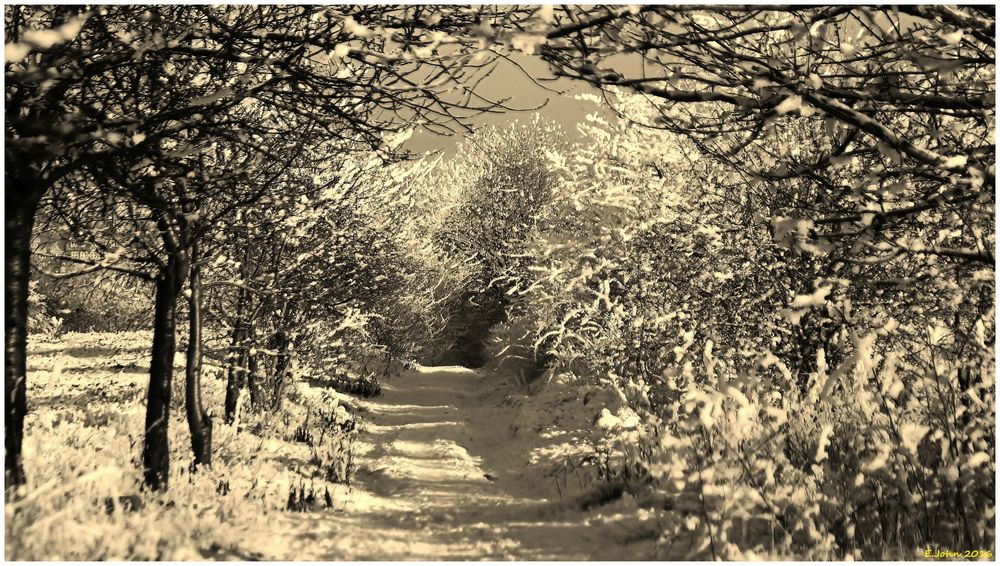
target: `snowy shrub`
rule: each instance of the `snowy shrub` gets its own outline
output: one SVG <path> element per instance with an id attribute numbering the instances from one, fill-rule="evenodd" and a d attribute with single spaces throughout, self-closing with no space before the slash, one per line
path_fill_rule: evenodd
<path id="1" fill-rule="evenodd" d="M 448 211 L 440 216 L 434 229 L 433 245 L 450 258 L 457 258 L 467 265 L 468 278 L 442 315 L 447 321 L 446 331 L 452 347 L 441 360 L 481 367 L 486 360 L 485 342 L 491 327 L 506 319 L 511 297 L 531 261 L 524 245 L 534 233 L 541 215 L 552 196 L 554 176 L 544 152 L 563 146 L 561 130 L 536 118 L 526 124 L 514 123 L 506 127 L 486 127 L 462 143 L 455 158 L 443 164 L 439 183 L 444 185 Z"/>
<path id="2" fill-rule="evenodd" d="M 28 323 L 29 333 L 35 337 L 44 339 L 57 337 L 64 328 L 64 320 L 58 316 L 54 314 L 45 296 L 38 289 L 37 281 L 32 281 L 29 285 L 30 290 L 29 299 L 29 316 Z"/>
<path id="3" fill-rule="evenodd" d="M 112 273 L 95 273 L 64 280 L 52 280 L 41 273 L 37 278 L 37 289 L 44 297 L 43 301 L 45 309 L 62 319 L 65 330 L 79 332 L 97 332 L 130 331 L 150 328 L 152 319 L 149 306 L 152 290 L 134 277 Z"/>
<path id="4" fill-rule="evenodd" d="M 992 378 L 970 386 L 969 372 L 993 372 L 992 361 L 984 357 L 970 367 L 935 368 L 931 360 L 945 356 L 951 344 L 928 344 L 916 364 L 900 352 L 881 349 L 879 336 L 854 337 L 853 355 L 836 369 L 822 364 L 801 393 L 790 373 L 784 383 L 766 376 L 768 359 L 742 376 L 718 369 L 720 360 L 707 351 L 696 364 L 714 377 L 683 391 L 674 405 L 675 419 L 661 422 L 654 452 L 639 459 L 655 479 L 654 489 L 678 508 L 688 505 L 689 521 L 703 530 L 704 551 L 726 558 L 791 554 L 816 558 L 904 558 L 926 546 L 989 545 L 992 535 L 993 445 L 993 403 L 989 401 Z M 663 534 L 666 539 L 684 533 L 681 527 Z M 771 533 L 765 541 L 759 537 L 762 529 Z"/>
<path id="5" fill-rule="evenodd" d="M 865 261 L 854 238 L 818 240 L 800 220 L 824 193 L 801 182 L 746 183 L 680 137 L 594 116 L 584 128 L 588 144 L 549 156 L 559 179 L 528 254 L 533 261 L 514 293 L 516 319 L 496 328 L 496 353 L 523 353 L 528 345 L 556 371 L 618 391 L 642 420 L 641 436 L 598 447 L 592 460 L 603 479 L 674 515 L 662 534 L 663 545 L 685 541 L 692 558 L 744 559 L 793 556 L 814 559 L 908 558 L 928 547 L 988 548 L 993 542 L 995 425 L 993 274 L 970 262 L 931 257 L 898 261 Z M 808 127 L 789 127 L 770 134 L 750 160 L 790 146 L 805 154 L 820 144 Z M 640 97 L 622 97 L 617 107 L 636 121 L 648 121 L 652 108 Z M 645 148 L 671 148 L 663 154 L 652 154 Z"/>

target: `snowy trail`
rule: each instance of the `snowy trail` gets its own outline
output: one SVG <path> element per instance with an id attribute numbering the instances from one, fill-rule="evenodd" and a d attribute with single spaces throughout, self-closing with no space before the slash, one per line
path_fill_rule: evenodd
<path id="1" fill-rule="evenodd" d="M 609 509 L 604 513 L 584 512 L 548 498 L 551 482 L 529 468 L 524 454 L 527 440 L 511 433 L 513 414 L 479 373 L 459 366 L 413 369 L 383 386 L 384 396 L 358 404 L 365 410 L 366 431 L 360 438 L 359 469 L 354 487 L 339 499 L 347 501 L 342 510 L 301 514 L 283 513 L 270 522 L 267 533 L 254 533 L 246 550 L 267 559 L 317 560 L 606 559 L 648 559 L 653 557 L 653 544 Z"/>

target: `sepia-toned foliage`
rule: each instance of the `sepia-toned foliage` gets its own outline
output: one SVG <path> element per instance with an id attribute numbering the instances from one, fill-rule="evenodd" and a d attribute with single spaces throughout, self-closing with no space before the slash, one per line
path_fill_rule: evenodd
<path id="1" fill-rule="evenodd" d="M 221 524 L 247 526 L 273 511 L 308 511 L 335 504 L 329 489 L 352 482 L 358 422 L 343 396 L 378 397 L 384 381 L 415 361 L 473 366 L 516 389 L 549 380 L 589 398 L 616 399 L 592 420 L 590 471 L 601 481 L 594 507 L 624 496 L 657 516 L 657 549 L 690 559 L 908 559 L 928 548 L 992 549 L 995 543 L 995 11 L 979 6 L 194 6 L 17 6 L 5 8 L 5 191 L 6 229 L 5 465 L 7 558 L 126 559 L 192 558 L 192 546 L 237 552 Z M 478 88 L 502 59 L 517 65 L 523 56 L 544 60 L 553 75 L 523 79 L 580 88 L 574 102 L 593 109 L 571 134 L 541 118 L 469 131 L 476 116 L 514 109 Z M 403 148 L 417 127 L 433 133 L 467 133 L 453 156 L 409 156 Z M 189 435 L 178 431 L 183 406 Z"/>
<path id="2" fill-rule="evenodd" d="M 790 244 L 767 220 L 790 209 L 780 185 L 763 192 L 757 183 L 734 183 L 728 164 L 702 154 L 686 137 L 633 126 L 657 111 L 644 97 L 620 94 L 612 101 L 626 116 L 609 124 L 595 117 L 577 154 L 550 156 L 560 180 L 532 255 L 540 260 L 520 288 L 522 344 L 529 343 L 552 370 L 619 390 L 644 420 L 641 444 L 624 443 L 604 474 L 611 481 L 624 481 L 638 494 L 651 491 L 676 510 L 676 522 L 661 536 L 694 541 L 691 556 L 742 558 L 789 555 L 822 558 L 905 557 L 929 544 L 987 546 L 992 539 L 995 393 L 993 271 L 961 257 L 863 263 L 843 261 L 857 249 L 844 241 L 821 254 Z M 809 143 L 804 131 L 797 144 Z"/>

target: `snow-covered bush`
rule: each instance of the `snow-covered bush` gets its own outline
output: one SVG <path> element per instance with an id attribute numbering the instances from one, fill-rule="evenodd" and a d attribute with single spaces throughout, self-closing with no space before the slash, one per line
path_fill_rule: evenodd
<path id="1" fill-rule="evenodd" d="M 66 279 L 53 279 L 40 272 L 32 283 L 36 286 L 33 291 L 41 294 L 39 308 L 62 320 L 65 330 L 76 332 L 91 332 L 132 331 L 150 327 L 149 298 L 152 294 L 152 289 L 145 286 L 144 282 L 126 275 L 108 272 L 99 272 Z"/>
<path id="2" fill-rule="evenodd" d="M 640 97 L 619 97 L 616 105 L 627 119 L 607 121 L 595 114 L 584 126 L 583 146 L 548 156 L 560 180 L 528 251 L 533 261 L 515 294 L 517 318 L 498 328 L 496 353 L 532 350 L 556 372 L 619 390 L 642 420 L 643 439 L 621 443 L 617 452 L 600 457 L 603 477 L 673 511 L 663 541 L 691 540 L 691 557 L 910 558 L 927 547 L 988 547 L 993 541 L 995 428 L 993 271 L 958 258 L 928 257 L 871 261 L 863 241 L 849 235 L 819 239 L 806 218 L 814 207 L 823 206 L 837 189 L 798 180 L 761 183 L 719 165 L 685 139 L 633 123 L 654 124 L 657 111 Z M 781 159 L 781 153 L 822 151 L 822 139 L 806 125 L 787 125 L 766 135 L 746 159 Z M 946 231 L 948 220 L 921 219 L 923 223 Z"/>
<path id="3" fill-rule="evenodd" d="M 491 327 L 506 319 L 509 300 L 532 261 L 526 254 L 525 243 L 531 237 L 551 195 L 554 177 L 544 153 L 563 145 L 559 128 L 536 117 L 526 123 L 515 122 L 506 126 L 486 126 L 461 143 L 455 156 L 438 162 L 423 181 L 416 184 L 413 228 L 408 231 L 410 258 L 416 268 L 413 287 L 404 294 L 415 319 L 414 330 L 424 329 L 423 359 L 480 366 L 485 362 L 485 341 Z"/>
<path id="4" fill-rule="evenodd" d="M 64 328 L 64 320 L 54 313 L 46 296 L 39 291 L 37 281 L 31 281 L 29 285 L 30 292 L 29 297 L 29 311 L 28 326 L 30 334 L 36 337 L 47 338 L 55 338 Z"/>

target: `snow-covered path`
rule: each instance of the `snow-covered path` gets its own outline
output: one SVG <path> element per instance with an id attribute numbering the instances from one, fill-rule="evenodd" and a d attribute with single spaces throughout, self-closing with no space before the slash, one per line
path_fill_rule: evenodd
<path id="1" fill-rule="evenodd" d="M 515 413 L 478 372 L 458 367 L 417 368 L 383 385 L 383 397 L 360 403 L 367 426 L 360 440 L 359 469 L 354 487 L 341 500 L 347 502 L 342 510 L 300 514 L 287 513 L 276 516 L 265 533 L 255 533 L 247 550 L 265 558 L 300 560 L 619 559 L 650 559 L 655 551 L 652 539 L 628 525 L 634 522 L 608 508 L 603 513 L 582 511 L 558 500 L 551 479 L 529 468 L 524 454 L 531 439 L 511 432 Z"/>

